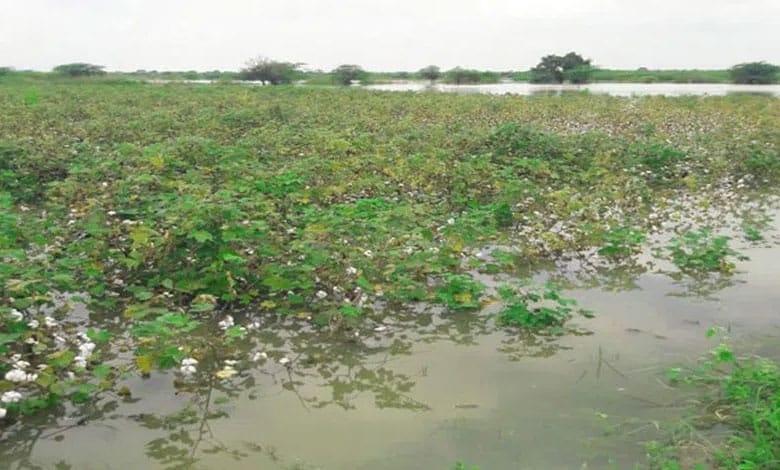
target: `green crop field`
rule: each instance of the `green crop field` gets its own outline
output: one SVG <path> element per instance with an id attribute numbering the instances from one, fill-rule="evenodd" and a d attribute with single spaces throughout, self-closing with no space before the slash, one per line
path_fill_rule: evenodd
<path id="1" fill-rule="evenodd" d="M 127 378 L 171 369 L 199 381 L 197 362 L 241 357 L 257 327 L 249 318 L 287 318 L 307 328 L 328 329 L 337 338 L 347 338 L 365 321 L 373 325 L 412 303 L 432 303 L 451 313 L 468 315 L 491 302 L 505 302 L 499 325 L 558 335 L 575 314 L 589 316 L 551 286 L 486 288 L 475 273 L 511 272 L 515 259 L 555 261 L 579 253 L 597 253 L 610 266 L 624 265 L 643 241 L 666 230 L 662 221 L 683 221 L 675 202 L 692 201 L 693 209 L 728 208 L 738 199 L 774 196 L 780 174 L 780 100 L 762 96 L 620 98 L 586 95 L 518 97 L 373 92 L 357 89 L 220 85 L 152 85 L 110 80 L 18 80 L 0 82 L 0 316 L 0 392 L 18 390 L 25 398 L 8 404 L 8 413 L 21 420 L 44 409 L 59 410 L 67 403 L 84 404 L 105 393 L 129 394 Z M 717 232 L 718 219 L 701 218 L 714 232 L 677 230 L 667 249 L 656 252 L 688 275 L 714 271 L 729 276 L 740 257 Z M 230 366 L 216 372 L 219 379 L 229 380 L 237 371 Z M 555 305 L 536 311 L 532 303 L 543 297 Z"/>

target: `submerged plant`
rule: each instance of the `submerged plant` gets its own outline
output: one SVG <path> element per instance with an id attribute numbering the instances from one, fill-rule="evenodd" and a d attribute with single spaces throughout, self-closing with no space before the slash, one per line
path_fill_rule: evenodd
<path id="1" fill-rule="evenodd" d="M 735 257 L 740 260 L 748 259 L 729 247 L 730 236 L 714 236 L 707 228 L 696 231 L 688 232 L 673 239 L 667 248 L 671 254 L 673 263 L 684 272 L 696 273 L 715 272 L 730 274 L 735 270 L 735 264 L 728 258 Z"/>
<path id="2" fill-rule="evenodd" d="M 578 309 L 576 300 L 563 297 L 560 288 L 551 283 L 540 286 L 527 285 L 514 287 L 510 286 L 502 286 L 497 289 L 505 307 L 500 312 L 498 318 L 499 324 L 510 326 L 514 326 L 533 331 L 546 331 L 552 333 L 560 333 L 566 322 L 572 318 L 574 313 L 579 313 L 585 316 L 591 316 L 590 312 L 582 309 Z"/>
<path id="3" fill-rule="evenodd" d="M 637 229 L 629 227 L 615 227 L 602 235 L 602 239 L 605 244 L 597 251 L 600 255 L 612 257 L 630 256 L 638 251 L 646 239 L 646 235 L 641 231 Z"/>
<path id="4" fill-rule="evenodd" d="M 486 287 L 483 284 L 473 280 L 468 274 L 449 274 L 444 277 L 443 282 L 436 290 L 436 300 L 451 310 L 473 310 L 480 307 L 480 296 Z"/>

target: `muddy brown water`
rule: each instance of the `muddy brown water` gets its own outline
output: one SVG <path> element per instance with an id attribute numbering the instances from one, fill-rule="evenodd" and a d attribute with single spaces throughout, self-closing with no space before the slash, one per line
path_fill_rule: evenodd
<path id="1" fill-rule="evenodd" d="M 134 469 L 138 468 L 309 469 L 448 469 L 458 460 L 487 469 L 535 469 L 628 468 L 645 462 L 644 442 L 664 436 L 658 429 L 687 413 L 692 391 L 668 386 L 664 376 L 670 367 L 691 365 L 717 343 L 704 335 L 708 327 L 723 325 L 741 353 L 776 353 L 780 328 L 780 227 L 776 216 L 763 244 L 735 240 L 735 248 L 751 258 L 738 264 L 738 272 L 706 297 L 697 296 L 690 285 L 659 272 L 643 273 L 626 282 L 619 269 L 590 278 L 585 289 L 579 279 L 565 293 L 596 314 L 596 318 L 573 320 L 580 334 L 568 334 L 556 339 L 525 337 L 495 326 L 490 318 L 494 305 L 479 314 L 447 314 L 418 309 L 361 329 L 354 341 L 329 343 L 324 334 L 309 330 L 266 330 L 259 339 L 270 358 L 250 366 L 243 364 L 241 376 L 230 382 L 212 381 L 191 392 L 174 392 L 171 373 L 133 379 L 134 402 L 103 401 L 90 419 L 44 416 L 6 432 L 0 445 L 4 468 Z M 557 273 L 532 266 L 532 274 L 540 280 Z M 277 362 L 282 356 L 292 359 L 288 367 Z"/>

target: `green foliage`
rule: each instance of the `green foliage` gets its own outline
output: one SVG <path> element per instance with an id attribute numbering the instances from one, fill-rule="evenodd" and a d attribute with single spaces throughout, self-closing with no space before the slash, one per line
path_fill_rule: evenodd
<path id="1" fill-rule="evenodd" d="M 567 321 L 571 319 L 574 313 L 579 313 L 585 316 L 590 316 L 590 312 L 576 308 L 577 302 L 573 299 L 566 298 L 561 295 L 561 289 L 551 282 L 541 286 L 529 285 L 513 286 L 501 286 L 498 290 L 504 305 L 498 316 L 498 322 L 503 325 L 518 327 L 538 332 L 544 331 L 555 334 L 562 332 L 562 328 Z"/>
<path id="2" fill-rule="evenodd" d="M 587 83 L 592 70 L 590 62 L 574 52 L 570 52 L 563 56 L 553 55 L 548 55 L 543 57 L 538 65 L 531 70 L 531 81 L 535 83 L 563 83 L 566 79 L 572 83 Z"/>
<path id="3" fill-rule="evenodd" d="M 620 257 L 629 256 L 637 252 L 646 239 L 646 235 L 642 231 L 629 227 L 615 227 L 602 234 L 601 238 L 604 244 L 598 251 L 600 255 L 612 257 Z"/>
<path id="4" fill-rule="evenodd" d="M 355 81 L 360 81 L 366 77 L 366 73 L 359 65 L 343 64 L 334 69 L 331 73 L 338 84 L 345 86 L 349 86 Z"/>
<path id="5" fill-rule="evenodd" d="M 442 74 L 438 66 L 432 65 L 423 68 L 417 73 L 422 77 L 427 80 L 428 80 L 432 83 L 434 82 L 442 76 Z"/>
<path id="6" fill-rule="evenodd" d="M 436 301 L 444 305 L 451 310 L 459 311 L 464 310 L 473 310 L 480 307 L 480 296 L 486 287 L 483 284 L 475 281 L 467 274 L 448 274 L 444 276 L 442 284 L 436 290 Z"/>
<path id="7" fill-rule="evenodd" d="M 738 357 L 727 342 L 729 338 L 722 338 L 720 344 L 712 350 L 697 368 L 683 373 L 678 368 L 674 374 L 674 381 L 696 386 L 702 390 L 702 397 L 707 399 L 698 411 L 703 414 L 696 421 L 706 423 L 714 419 L 722 426 L 726 426 L 732 433 L 709 452 L 717 468 L 750 469 L 775 468 L 780 458 L 780 368 L 775 361 L 759 357 Z M 649 454 L 652 468 L 678 468 L 679 452 L 674 444 L 652 443 Z M 715 335 L 716 331 L 711 329 L 707 336 Z M 701 462 L 696 468 L 706 468 Z"/>
<path id="8" fill-rule="evenodd" d="M 247 62 L 246 67 L 239 72 L 238 78 L 241 80 L 248 80 L 259 81 L 273 85 L 285 84 L 289 84 L 296 78 L 300 64 L 275 61 L 265 57 L 257 57 Z"/>
<path id="9" fill-rule="evenodd" d="M 746 84 L 770 84 L 780 81 L 780 66 L 763 62 L 750 62 L 736 65 L 730 69 L 731 76 L 733 83 Z"/>
<path id="10" fill-rule="evenodd" d="M 52 70 L 56 73 L 72 77 L 90 76 L 101 75 L 105 75 L 106 73 L 103 66 L 85 63 L 70 63 L 57 66 Z"/>
<path id="11" fill-rule="evenodd" d="M 492 83 L 497 83 L 499 79 L 499 75 L 494 72 L 482 71 L 471 69 L 465 69 L 460 67 L 456 67 L 444 73 L 444 78 L 445 82 L 458 85 L 469 84 Z"/>
<path id="12" fill-rule="evenodd" d="M 694 273 L 717 272 L 725 274 L 731 274 L 735 268 L 734 262 L 729 261 L 729 257 L 736 257 L 741 260 L 747 259 L 732 249 L 728 245 L 730 238 L 726 236 L 714 236 L 708 229 L 701 229 L 697 231 L 688 232 L 673 239 L 667 248 L 671 254 L 673 263 L 684 272 Z"/>
<path id="13" fill-rule="evenodd" d="M 612 245 L 621 251 L 658 222 L 644 216 L 671 198 L 745 175 L 746 163 L 758 155 L 767 162 L 776 145 L 777 101 L 747 96 L 700 99 L 653 99 L 633 101 L 598 96 L 514 97 L 397 94 L 309 87 L 262 87 L 122 84 L 91 80 L 47 80 L 3 82 L 0 152 L 0 362 L 7 368 L 16 353 L 25 356 L 27 374 L 46 364 L 53 371 L 19 387 L 31 401 L 24 410 L 97 396 L 132 371 L 147 374 L 176 366 L 179 359 L 234 352 L 251 335 L 247 318 L 226 319 L 226 312 L 247 311 L 338 328 L 380 315 L 374 307 L 433 300 L 455 311 L 480 308 L 484 287 L 468 274 L 475 267 L 504 272 L 517 268 L 515 260 L 554 260 L 559 253 Z M 472 254 L 499 246 L 513 246 L 511 255 L 493 250 L 487 267 Z M 759 189 L 777 184 L 772 172 L 751 183 Z M 638 233 L 599 235 L 607 227 L 630 227 Z M 90 358 L 76 359 L 86 341 L 96 344 Z M 53 312 L 60 325 L 46 328 L 44 311 Z M 563 321 L 556 309 L 538 325 Z M 69 315 L 70 304 L 77 304 L 90 315 Z M 535 306 L 518 291 L 517 297 L 531 313 Z M 687 131 L 694 121 L 699 126 L 695 136 Z M 536 325 L 537 315 L 519 321 Z M 686 148 L 684 160 L 674 150 Z"/>

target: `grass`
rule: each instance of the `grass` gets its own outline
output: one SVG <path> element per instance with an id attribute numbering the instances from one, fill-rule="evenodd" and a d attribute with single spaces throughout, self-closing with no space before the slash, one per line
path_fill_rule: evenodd
<path id="1" fill-rule="evenodd" d="M 711 352 L 696 369 L 682 374 L 678 368 L 672 371 L 673 380 L 697 387 L 701 392 L 703 405 L 695 410 L 696 414 L 690 423 L 680 429 L 689 431 L 679 433 L 675 440 L 665 444 L 654 442 L 648 447 L 651 467 L 666 470 L 685 468 L 716 468 L 745 470 L 778 468 L 780 464 L 780 368 L 777 362 L 770 359 L 758 357 L 738 357 L 727 343 L 723 342 Z M 714 443 L 707 439 L 708 430 L 715 425 L 728 428 L 728 435 Z"/>
<path id="2" fill-rule="evenodd" d="M 606 96 L 518 97 L 399 94 L 323 87 L 249 87 L 238 85 L 149 85 L 116 79 L 54 80 L 8 75 L 2 77 L 0 100 L 6 119 L 0 120 L 0 314 L 0 376 L 24 369 L 25 381 L 0 380 L 0 391 L 21 390 L 25 400 L 13 407 L 11 417 L 86 399 L 119 386 L 129 375 L 174 369 L 186 359 L 201 359 L 217 350 L 225 358 L 241 357 L 240 342 L 253 334 L 249 323 L 231 314 L 245 309 L 267 317 L 292 319 L 345 334 L 367 319 L 373 321 L 420 301 L 468 314 L 490 300 L 469 264 L 485 246 L 513 246 L 518 258 L 555 260 L 562 255 L 610 246 L 623 258 L 631 256 L 642 235 L 651 233 L 668 206 L 685 195 L 713 204 L 736 199 L 725 181 L 749 181 L 745 189 L 766 194 L 777 188 L 780 100 L 760 96 L 620 99 Z M 561 327 L 569 312 L 523 312 L 520 300 L 509 298 L 507 322 L 534 327 Z M 68 313 L 71 303 L 82 303 L 91 314 L 85 325 Z M 490 270 L 511 273 L 512 263 L 498 262 Z"/>

